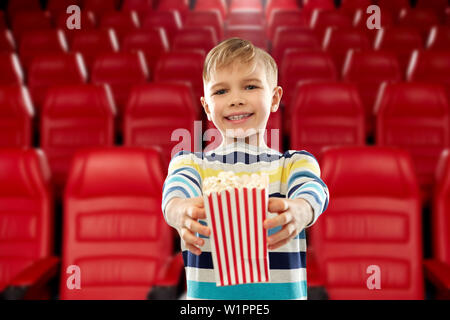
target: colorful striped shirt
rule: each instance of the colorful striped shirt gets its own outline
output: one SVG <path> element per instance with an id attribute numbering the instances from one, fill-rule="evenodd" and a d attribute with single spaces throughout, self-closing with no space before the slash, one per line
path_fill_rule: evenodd
<path id="1" fill-rule="evenodd" d="M 207 177 L 216 176 L 222 171 L 232 171 L 236 174 L 240 175 L 265 172 L 269 175 L 269 197 L 275 197 L 293 199 L 303 198 L 313 207 L 314 218 L 309 228 L 327 208 L 329 199 L 328 188 L 320 178 L 320 168 L 316 159 L 309 152 L 291 150 L 281 153 L 267 147 L 259 147 L 239 142 L 235 142 L 205 153 L 199 152 L 195 153 L 183 151 L 173 157 L 168 168 L 168 175 L 164 184 L 162 206 L 164 216 L 167 203 L 174 198 L 189 198 L 202 196 L 202 181 Z M 277 249 L 269 251 L 270 283 L 254 283 L 220 287 L 216 285 L 209 238 L 201 236 L 206 242 L 202 247 L 202 254 L 197 256 L 188 251 L 181 240 L 181 245 L 185 267 L 187 284 L 187 298 L 194 299 L 307 299 L 306 270 L 306 246 L 305 229 L 288 243 Z M 269 235 L 279 231 L 281 227 L 268 230 Z M 207 221 L 199 220 L 203 225 L 207 225 Z M 277 216 L 269 212 L 268 217 Z"/>

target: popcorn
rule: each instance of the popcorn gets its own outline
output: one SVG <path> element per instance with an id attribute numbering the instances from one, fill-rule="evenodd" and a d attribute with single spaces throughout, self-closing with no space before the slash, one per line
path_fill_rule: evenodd
<path id="1" fill-rule="evenodd" d="M 246 188 L 252 188 L 263 189 L 268 188 L 269 184 L 269 177 L 267 173 L 262 173 L 259 175 L 254 173 L 250 175 L 250 176 L 246 174 L 242 176 L 235 175 L 232 171 L 223 171 L 225 172 L 220 172 L 218 176 L 210 177 L 206 178 L 203 182 L 203 193 L 207 195 L 211 194 L 213 192 L 217 192 L 219 193 L 225 190 L 231 190 L 235 188 L 241 189 L 245 187 Z"/>
<path id="2" fill-rule="evenodd" d="M 264 173 L 239 176 L 231 172 L 220 172 L 218 176 L 206 178 L 203 183 L 203 194 L 208 224 L 211 228 L 210 238 L 215 277 L 217 286 L 225 286 L 249 283 L 270 282 L 269 261 L 267 242 L 267 231 L 262 225 L 268 214 L 269 175 Z"/>

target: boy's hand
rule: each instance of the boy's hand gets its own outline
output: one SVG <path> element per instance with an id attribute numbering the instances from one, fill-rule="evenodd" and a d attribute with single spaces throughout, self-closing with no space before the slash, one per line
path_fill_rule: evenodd
<path id="1" fill-rule="evenodd" d="M 198 246 L 204 246 L 204 240 L 194 235 L 198 233 L 205 236 L 210 236 L 210 229 L 207 227 L 201 224 L 196 220 L 206 218 L 206 213 L 204 207 L 204 202 L 202 196 L 198 197 L 185 199 L 177 198 L 172 199 L 167 206 L 166 210 L 167 214 L 168 223 L 177 230 L 180 236 L 183 240 L 187 249 L 196 255 L 200 255 L 201 251 Z"/>
<path id="2" fill-rule="evenodd" d="M 264 229 L 270 229 L 278 226 L 282 226 L 280 231 L 268 237 L 268 249 L 273 250 L 279 248 L 288 242 L 304 229 L 313 219 L 313 210 L 310 204 L 306 200 L 302 199 L 269 198 L 268 211 L 274 213 L 278 213 L 278 216 L 264 220 Z"/>

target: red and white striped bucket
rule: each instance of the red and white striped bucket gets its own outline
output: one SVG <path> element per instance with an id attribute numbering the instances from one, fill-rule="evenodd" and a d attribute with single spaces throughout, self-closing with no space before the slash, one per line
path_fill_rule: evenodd
<path id="1" fill-rule="evenodd" d="M 216 281 L 216 286 L 222 286 L 262 282 L 270 282 L 267 240 L 267 230 L 262 227 L 267 215 L 268 197 L 267 189 L 251 188 L 233 188 L 233 189 L 216 192 L 204 196 L 205 207 L 209 226 L 211 230 L 210 241 Z"/>

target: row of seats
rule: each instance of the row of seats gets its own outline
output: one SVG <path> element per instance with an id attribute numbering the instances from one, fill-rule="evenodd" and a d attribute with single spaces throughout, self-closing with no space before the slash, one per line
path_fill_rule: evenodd
<path id="1" fill-rule="evenodd" d="M 0 171 L 1 234 L 0 239 L 7 244 L 0 247 L 0 291 L 8 292 L 11 287 L 31 288 L 40 278 L 49 279 L 60 270 L 59 298 L 64 299 L 145 299 L 150 289 L 159 285 L 172 286 L 178 283 L 182 267 L 180 256 L 173 257 L 173 234 L 163 219 L 160 207 L 164 172 L 158 151 L 150 148 L 91 148 L 77 153 L 71 167 L 64 199 L 64 211 L 61 266 L 58 258 L 53 256 L 52 248 L 54 240 L 53 212 L 51 208 L 50 172 L 44 153 L 33 149 L 0 149 L 0 167 L 8 169 Z M 308 282 L 309 286 L 320 283 L 325 286 L 331 299 L 424 299 L 424 284 L 422 238 L 422 223 L 419 188 L 411 155 L 403 150 L 387 147 L 335 147 L 326 150 L 321 161 L 322 177 L 333 196 L 326 213 L 308 232 L 310 239 L 308 254 Z M 427 277 L 441 290 L 449 271 L 450 231 L 447 221 L 450 173 L 449 149 L 443 151 L 437 172 L 432 215 L 433 259 L 425 261 Z M 381 290 L 368 290 L 366 282 L 370 266 L 377 266 L 381 272 Z M 74 264 L 81 269 L 82 279 L 81 289 L 75 290 L 73 281 L 68 281 Z"/>
<path id="2" fill-rule="evenodd" d="M 412 153 L 418 178 L 423 191 L 422 198 L 426 204 L 429 200 L 438 156 L 443 149 L 450 146 L 450 109 L 444 88 L 440 84 L 413 82 L 409 83 L 383 83 L 375 108 L 376 144 L 403 148 Z M 365 145 L 365 115 L 363 106 L 356 87 L 352 84 L 333 82 L 299 84 L 295 98 L 288 115 L 290 127 L 287 131 L 279 115 L 272 118 L 267 128 L 270 133 L 267 138 L 268 145 L 283 151 L 282 135 L 290 135 L 289 149 L 306 149 L 320 159 L 324 147 L 332 145 Z M 46 98 L 39 126 L 41 148 L 47 153 L 58 192 L 63 190 L 72 156 L 78 149 L 89 146 L 114 146 L 115 110 L 107 86 L 86 85 L 52 87 Z M 171 157 L 176 151 L 199 149 L 204 141 L 212 141 L 207 149 L 216 148 L 221 141 L 219 132 L 213 131 L 203 136 L 199 125 L 195 121 L 201 121 L 200 111 L 194 102 L 189 86 L 179 83 L 155 83 L 135 87 L 128 101 L 123 118 L 124 146 L 159 146 L 166 151 L 163 162 L 167 165 Z M 18 87 L 0 87 L 2 138 L 3 147 L 30 146 L 30 139 L 32 110 L 25 89 Z M 271 131 L 278 128 L 278 132 Z"/>

